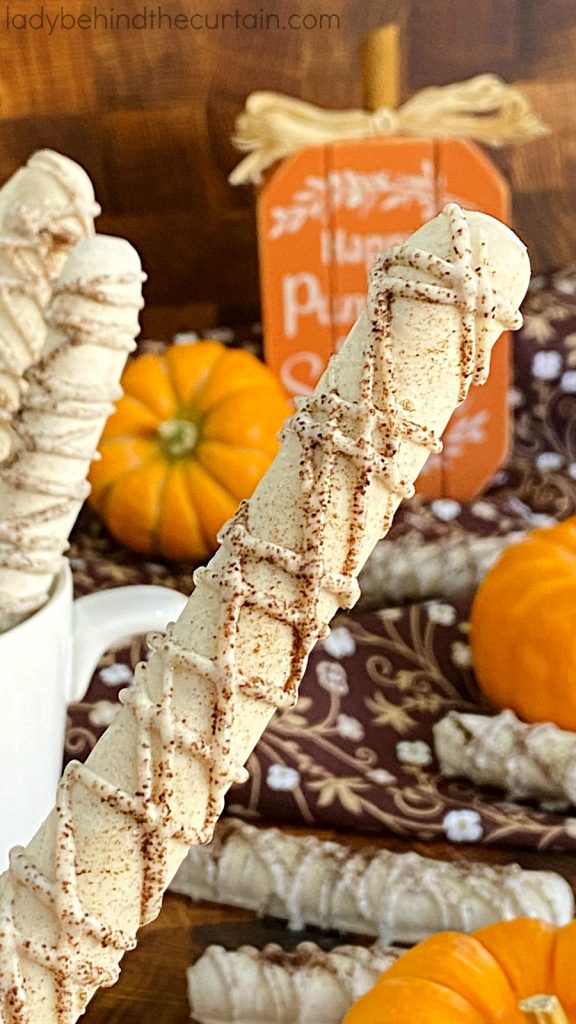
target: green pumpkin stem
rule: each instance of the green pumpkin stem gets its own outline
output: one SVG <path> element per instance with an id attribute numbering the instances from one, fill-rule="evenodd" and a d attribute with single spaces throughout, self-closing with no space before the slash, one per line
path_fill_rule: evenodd
<path id="1" fill-rule="evenodd" d="M 198 427 L 190 420 L 174 418 L 161 423 L 157 432 L 162 450 L 167 458 L 173 460 L 183 458 L 190 455 L 196 447 L 199 437 Z"/>

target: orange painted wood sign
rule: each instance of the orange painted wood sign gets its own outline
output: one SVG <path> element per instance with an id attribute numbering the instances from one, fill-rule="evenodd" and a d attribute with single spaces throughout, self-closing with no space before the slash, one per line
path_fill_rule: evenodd
<path id="1" fill-rule="evenodd" d="M 446 141 L 387 139 L 340 143 L 307 149 L 282 163 L 261 190 L 258 202 L 258 221 L 265 355 L 291 395 L 311 392 L 332 353 L 339 348 L 366 302 L 367 273 L 378 251 L 403 241 L 451 200 L 507 221 L 510 215 L 507 185 L 485 155 L 473 144 L 457 140 Z M 493 352 L 490 379 L 482 389 L 473 388 L 464 404 L 456 411 L 444 435 L 444 452 L 430 457 L 419 478 L 416 490 L 427 495 L 467 499 L 474 496 L 503 462 L 507 451 L 509 432 L 507 396 L 509 379 L 508 339 L 502 337 Z"/>

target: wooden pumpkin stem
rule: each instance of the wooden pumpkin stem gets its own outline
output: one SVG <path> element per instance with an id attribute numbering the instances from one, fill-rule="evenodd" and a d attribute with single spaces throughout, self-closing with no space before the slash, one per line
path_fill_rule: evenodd
<path id="1" fill-rule="evenodd" d="M 362 57 L 363 69 L 363 100 L 365 109 L 373 111 L 382 106 L 397 108 L 400 102 L 402 71 L 402 56 L 401 25 L 391 22 L 371 32 L 364 40 Z"/>
<path id="2" fill-rule="evenodd" d="M 176 459 L 185 457 L 193 452 L 198 440 L 198 428 L 192 421 L 174 418 L 163 422 L 158 428 L 158 436 L 166 457 L 170 459 Z"/>
<path id="3" fill-rule="evenodd" d="M 568 1024 L 568 1019 L 559 1001 L 556 996 L 544 995 L 536 995 L 520 1002 L 519 1007 L 525 1017 L 527 1024 Z"/>

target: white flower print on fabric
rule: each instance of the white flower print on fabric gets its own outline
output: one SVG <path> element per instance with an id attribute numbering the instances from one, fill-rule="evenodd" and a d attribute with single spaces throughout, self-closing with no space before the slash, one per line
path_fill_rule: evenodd
<path id="1" fill-rule="evenodd" d="M 554 286 L 559 293 L 566 295 L 573 295 L 576 291 L 576 281 L 570 278 L 564 277 L 560 275 L 554 275 L 553 280 Z"/>
<path id="2" fill-rule="evenodd" d="M 298 787 L 301 779 L 300 774 L 295 768 L 280 764 L 271 764 L 268 769 L 266 779 L 268 787 L 277 791 L 291 791 Z"/>
<path id="3" fill-rule="evenodd" d="M 535 527 L 546 526 L 554 526 L 558 520 L 553 516 L 535 512 L 515 495 L 509 499 L 509 505 L 510 509 L 520 515 L 522 515 L 526 522 Z"/>
<path id="4" fill-rule="evenodd" d="M 508 482 L 509 478 L 509 473 L 505 470 L 498 470 L 493 476 L 491 480 L 491 484 L 495 486 L 499 486 L 503 485 Z"/>
<path id="5" fill-rule="evenodd" d="M 173 344 L 178 345 L 183 345 L 200 340 L 200 335 L 195 331 L 191 330 L 189 331 L 178 332 L 173 339 Z"/>
<path id="6" fill-rule="evenodd" d="M 567 817 L 563 824 L 565 830 L 570 837 L 576 838 L 576 819 L 569 817 Z"/>
<path id="7" fill-rule="evenodd" d="M 563 367 L 563 360 L 561 354 L 554 350 L 536 352 L 532 361 L 532 373 L 535 378 L 543 380 L 553 380 L 559 377 Z"/>
<path id="8" fill-rule="evenodd" d="M 569 370 L 563 374 L 560 381 L 560 385 L 563 391 L 570 393 L 576 393 L 576 370 Z"/>
<path id="9" fill-rule="evenodd" d="M 101 700 L 95 703 L 90 710 L 88 716 L 90 722 L 93 726 L 100 727 L 107 727 L 114 719 L 120 710 L 120 705 L 111 701 Z"/>
<path id="10" fill-rule="evenodd" d="M 350 739 L 356 741 L 361 741 L 364 737 L 364 728 L 359 720 L 345 714 L 341 713 L 337 716 L 336 729 L 339 735 L 343 738 Z"/>
<path id="11" fill-rule="evenodd" d="M 472 664 L 472 653 L 469 645 L 461 641 L 457 641 L 452 644 L 451 651 L 452 662 L 459 668 L 469 668 Z"/>
<path id="12" fill-rule="evenodd" d="M 158 563 L 150 562 L 146 562 L 146 568 L 147 572 L 153 575 L 157 576 L 161 576 L 166 575 L 168 571 L 166 566 L 162 565 Z"/>
<path id="13" fill-rule="evenodd" d="M 223 342 L 232 342 L 234 339 L 234 332 L 232 328 L 225 326 L 220 326 L 222 327 L 210 328 L 209 335 L 210 339 L 214 339 Z"/>
<path id="14" fill-rule="evenodd" d="M 447 838 L 453 842 L 475 842 L 481 839 L 484 833 L 482 822 L 480 815 L 477 811 L 469 809 L 450 810 L 444 817 L 442 823 Z"/>
<path id="15" fill-rule="evenodd" d="M 349 691 L 346 671 L 341 664 L 332 662 L 323 661 L 316 664 L 316 674 L 320 686 L 329 692 L 339 696 L 345 696 Z"/>
<path id="16" fill-rule="evenodd" d="M 453 499 L 443 498 L 445 499 L 437 499 L 431 502 L 430 509 L 435 516 L 442 521 L 449 521 L 457 517 L 461 511 L 461 507 L 460 503 Z"/>
<path id="17" fill-rule="evenodd" d="M 429 619 L 436 624 L 444 626 L 450 626 L 454 624 L 457 618 L 456 609 L 451 605 L 437 601 L 429 601 L 426 606 Z"/>
<path id="18" fill-rule="evenodd" d="M 353 655 L 356 649 L 356 643 L 350 631 L 345 627 L 334 627 L 323 641 L 324 650 L 333 657 L 337 658 L 341 658 Z"/>
<path id="19" fill-rule="evenodd" d="M 524 397 L 522 393 L 519 389 L 513 387 L 508 390 L 508 403 L 510 408 L 513 409 L 519 408 L 522 404 L 524 400 Z"/>
<path id="20" fill-rule="evenodd" d="M 388 785 L 396 782 L 396 778 L 393 774 L 382 768 L 377 768 L 370 771 L 365 775 L 367 779 L 377 785 Z"/>
<path id="21" fill-rule="evenodd" d="M 420 740 L 414 741 L 401 741 L 396 744 L 396 753 L 397 759 L 402 763 L 422 767 L 430 765 L 433 759 L 431 748 L 427 742 Z"/>
<path id="22" fill-rule="evenodd" d="M 98 673 L 100 681 L 107 686 L 117 686 L 130 684 L 133 680 L 133 673 L 128 665 L 119 662 L 103 668 Z"/>
<path id="23" fill-rule="evenodd" d="M 532 525 L 536 527 L 551 527 L 557 525 L 558 520 L 553 516 L 548 515 L 541 513 L 535 513 L 531 518 Z"/>
<path id="24" fill-rule="evenodd" d="M 559 452 L 551 451 L 546 451 L 539 454 L 535 459 L 537 468 L 544 471 L 549 470 L 553 470 L 561 468 L 564 462 L 564 457 Z"/>
<path id="25" fill-rule="evenodd" d="M 492 520 L 496 519 L 498 514 L 497 511 L 493 505 L 486 501 L 476 501 L 471 506 L 471 512 L 476 516 L 485 520 Z"/>

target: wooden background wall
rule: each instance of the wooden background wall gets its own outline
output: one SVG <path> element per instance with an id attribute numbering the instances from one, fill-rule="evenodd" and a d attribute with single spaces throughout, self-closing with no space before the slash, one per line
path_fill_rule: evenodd
<path id="1" fill-rule="evenodd" d="M 256 31 L 231 27 L 218 30 L 61 30 L 53 32 L 7 27 L 7 13 L 59 12 L 62 0 L 12 0 L 0 7 L 0 180 L 8 176 L 37 147 L 52 146 L 80 161 L 92 175 L 104 212 L 98 229 L 127 236 L 140 250 L 149 275 L 145 329 L 148 334 L 255 317 L 258 312 L 258 285 L 253 196 L 250 188 L 231 189 L 225 180 L 237 157 L 228 137 L 247 93 L 256 87 L 279 90 L 334 108 L 361 104 L 359 53 L 363 35 L 395 14 L 407 20 L 407 92 L 491 70 L 522 84 L 553 129 L 552 136 L 524 148 L 496 156 L 515 188 L 515 225 L 530 246 L 538 269 L 576 260 L 576 0 L 321 0 L 263 0 L 256 2 L 162 0 L 162 11 L 169 12 L 266 11 L 270 13 L 336 13 L 340 19 L 340 29 Z M 146 5 L 138 0 L 100 0 L 99 10 L 136 13 Z M 65 10 L 75 15 L 93 11 L 93 2 L 63 0 Z"/>

